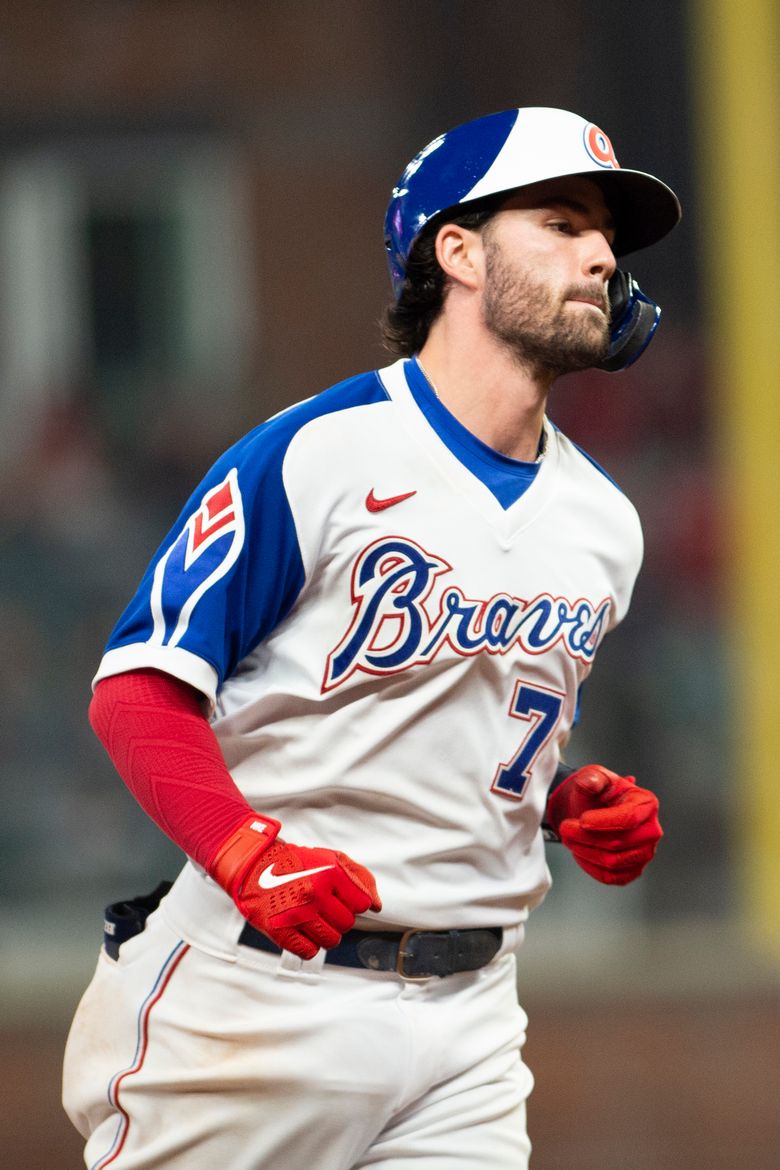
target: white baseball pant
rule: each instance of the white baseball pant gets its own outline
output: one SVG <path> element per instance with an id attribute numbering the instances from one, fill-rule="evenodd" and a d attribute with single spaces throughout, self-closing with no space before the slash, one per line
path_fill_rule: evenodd
<path id="1" fill-rule="evenodd" d="M 145 931 L 124 943 L 116 961 L 101 951 L 96 972 L 77 1010 L 65 1053 L 64 1104 L 72 1121 L 86 1139 L 85 1162 L 92 1170 L 359 1170 L 458 1170 L 526 1170 L 529 1156 L 524 1107 L 534 1081 L 520 1054 L 527 1018 L 517 1002 L 515 957 L 507 952 L 479 971 L 411 983 L 395 975 L 323 964 L 323 952 L 309 963 L 240 946 L 232 963 L 181 941 L 158 910 L 149 918 Z"/>

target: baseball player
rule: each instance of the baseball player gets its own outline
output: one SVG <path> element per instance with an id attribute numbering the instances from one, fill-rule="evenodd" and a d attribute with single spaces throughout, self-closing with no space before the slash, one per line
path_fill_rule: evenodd
<path id="1" fill-rule="evenodd" d="M 660 310 L 614 259 L 660 240 L 680 218 L 679 202 L 668 187 L 646 173 L 620 169 L 609 139 L 597 126 L 568 111 L 528 107 L 482 117 L 436 138 L 410 163 L 392 194 L 385 222 L 394 295 L 385 332 L 399 359 L 386 368 L 357 375 L 265 421 L 221 456 L 185 505 L 112 633 L 95 679 L 90 718 L 119 774 L 151 818 L 187 855 L 174 885 L 109 908 L 99 966 L 73 1021 L 65 1058 L 64 1099 L 93 1170 L 298 1170 L 512 1168 L 529 1165 L 525 1110 L 533 1079 L 521 1056 L 526 1020 L 517 1000 L 515 955 L 529 914 L 550 887 L 544 838 L 558 838 L 597 881 L 620 885 L 634 880 L 653 857 L 661 832 L 652 792 L 600 765 L 569 769 L 560 760 L 599 644 L 625 614 L 643 551 L 638 515 L 614 482 L 546 418 L 546 396 L 558 375 L 590 366 L 618 370 L 636 360 L 655 333 Z"/>

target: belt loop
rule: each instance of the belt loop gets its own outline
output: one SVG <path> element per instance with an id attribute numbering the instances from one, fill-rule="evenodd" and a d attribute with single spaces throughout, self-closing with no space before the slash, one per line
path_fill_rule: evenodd
<path id="1" fill-rule="evenodd" d="M 327 951 L 321 947 L 310 960 L 297 960 L 302 965 L 299 969 L 304 973 L 314 975 L 318 975 L 322 970 L 327 960 Z"/>
<path id="2" fill-rule="evenodd" d="M 283 974 L 298 974 L 303 968 L 305 960 L 289 951 L 283 949 L 279 958 L 278 971 Z"/>

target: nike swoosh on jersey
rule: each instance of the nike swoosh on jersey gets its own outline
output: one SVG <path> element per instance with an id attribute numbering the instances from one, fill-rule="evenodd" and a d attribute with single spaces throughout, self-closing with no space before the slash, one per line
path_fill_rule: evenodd
<path id="1" fill-rule="evenodd" d="M 283 874 L 274 874 L 274 863 L 262 871 L 258 878 L 258 885 L 264 889 L 272 889 L 307 876 L 335 868 L 333 865 L 326 865 L 306 870 Z"/>
<path id="2" fill-rule="evenodd" d="M 371 512 L 377 512 L 393 506 L 415 495 L 416 490 L 395 496 L 384 498 L 377 498 L 372 487 L 365 500 L 366 508 Z"/>

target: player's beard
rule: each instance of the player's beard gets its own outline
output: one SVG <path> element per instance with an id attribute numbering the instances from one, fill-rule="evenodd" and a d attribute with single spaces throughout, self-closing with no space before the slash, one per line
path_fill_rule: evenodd
<path id="1" fill-rule="evenodd" d="M 609 339 L 608 316 L 570 307 L 565 303 L 573 297 L 603 296 L 605 311 L 607 307 L 606 291 L 586 282 L 568 287 L 562 295 L 554 292 L 529 270 L 511 266 L 495 243 L 486 235 L 486 281 L 484 301 L 484 321 L 493 336 L 509 349 L 519 364 L 541 377 L 553 377 L 598 365 L 608 353 Z"/>

